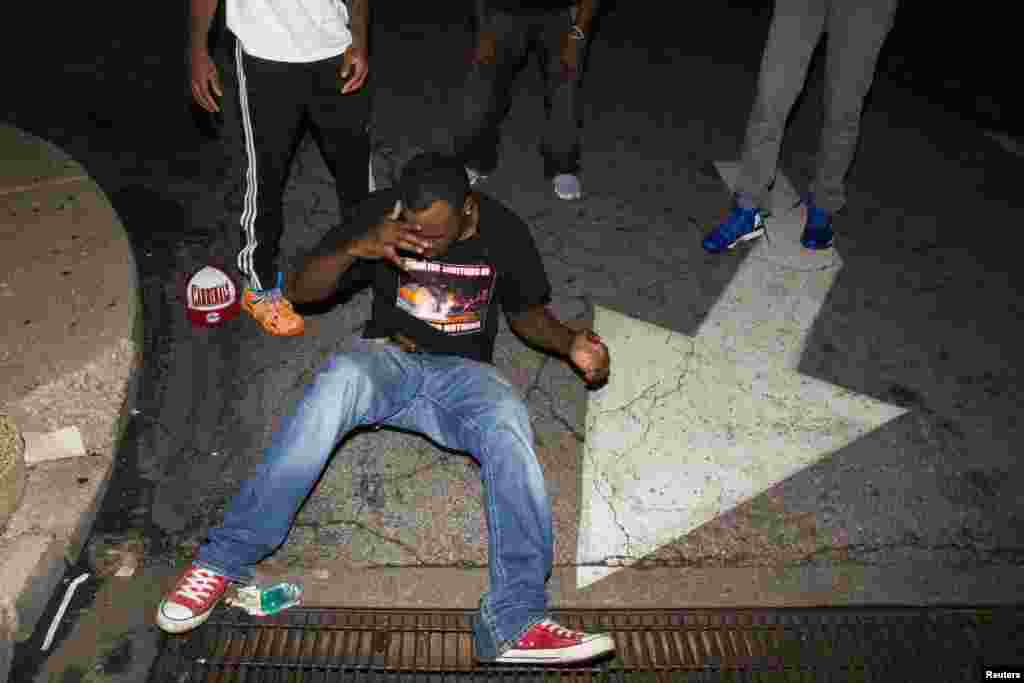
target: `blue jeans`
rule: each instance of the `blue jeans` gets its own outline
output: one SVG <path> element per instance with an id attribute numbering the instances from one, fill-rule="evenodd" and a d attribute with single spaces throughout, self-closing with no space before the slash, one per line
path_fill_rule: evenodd
<path id="1" fill-rule="evenodd" d="M 406 353 L 394 345 L 359 340 L 350 351 L 335 355 L 310 386 L 294 411 L 282 424 L 257 471 L 230 504 L 220 527 L 211 530 L 197 557 L 197 563 L 240 582 L 250 581 L 256 564 L 274 552 L 286 539 L 297 511 L 316 483 L 336 446 L 349 431 L 359 426 L 384 425 L 419 432 L 445 447 L 473 454 L 481 465 L 489 543 L 489 590 L 480 600 L 480 612 L 474 623 L 478 658 L 493 659 L 547 613 L 546 583 L 552 567 L 553 540 L 551 514 L 543 473 L 533 449 L 533 436 L 527 408 L 515 389 L 493 366 L 454 356 Z"/>

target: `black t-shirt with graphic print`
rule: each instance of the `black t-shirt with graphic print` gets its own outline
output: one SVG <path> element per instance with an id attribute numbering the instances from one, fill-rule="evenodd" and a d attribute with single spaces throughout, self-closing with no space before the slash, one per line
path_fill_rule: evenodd
<path id="1" fill-rule="evenodd" d="M 402 334 L 415 342 L 421 351 L 457 355 L 483 362 L 492 362 L 494 341 L 498 328 L 498 306 L 510 316 L 536 305 L 545 305 L 550 302 L 551 289 L 541 258 L 526 223 L 498 201 L 478 193 L 480 218 L 477 234 L 466 240 L 453 242 L 446 254 L 431 261 L 410 255 L 405 273 L 388 261 L 358 259 L 338 281 L 338 291 L 348 293 L 367 285 L 373 288 L 372 315 L 363 332 L 364 338 L 379 338 Z M 361 204 L 351 222 L 334 228 L 322 239 L 314 253 L 328 253 L 353 237 L 361 236 L 394 209 L 398 196 L 394 188 L 375 192 Z"/>

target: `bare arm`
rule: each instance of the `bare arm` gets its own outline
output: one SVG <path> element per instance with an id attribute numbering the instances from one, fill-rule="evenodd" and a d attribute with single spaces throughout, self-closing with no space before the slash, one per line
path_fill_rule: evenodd
<path id="1" fill-rule="evenodd" d="M 190 23 L 190 46 L 193 51 L 200 49 L 206 51 L 208 47 L 208 37 L 212 22 L 218 6 L 218 0 L 191 0 Z"/>
<path id="2" fill-rule="evenodd" d="M 593 19 L 597 12 L 599 4 L 599 0 L 579 0 L 577 5 L 575 25 L 579 27 L 588 38 L 593 24 Z"/>
<path id="3" fill-rule="evenodd" d="M 299 304 L 323 301 L 333 295 L 340 277 L 350 269 L 356 259 L 349 251 L 347 245 L 330 254 L 310 257 L 300 271 L 290 274 L 286 290 L 291 301 Z"/>
<path id="4" fill-rule="evenodd" d="M 608 379 L 610 368 L 610 356 L 607 348 L 597 335 L 588 329 L 573 330 L 555 318 L 545 306 L 539 305 L 530 308 L 524 312 L 509 316 L 510 325 L 515 332 L 531 345 L 556 354 L 571 364 L 589 385 L 595 386 L 603 383 Z"/>
<path id="5" fill-rule="evenodd" d="M 492 13 L 487 0 L 474 0 L 474 9 L 477 27 L 476 44 L 473 59 L 476 64 L 493 64 L 496 58 L 496 35 L 493 28 Z"/>
<path id="6" fill-rule="evenodd" d="M 564 358 L 568 357 L 575 332 L 555 318 L 550 312 L 546 306 L 539 305 L 530 308 L 523 312 L 509 316 L 509 323 L 514 332 L 524 339 L 530 345 L 555 354 Z"/>
<path id="7" fill-rule="evenodd" d="M 353 37 L 353 44 L 356 48 L 367 49 L 368 43 L 369 19 L 369 0 L 349 0 L 350 30 Z"/>
<path id="8" fill-rule="evenodd" d="M 223 96 L 223 88 L 220 81 L 218 69 L 211 58 L 209 48 L 209 33 L 218 5 L 218 0 L 190 0 L 190 32 L 189 43 L 190 85 L 193 98 L 202 108 L 210 112 L 220 112 L 218 98 Z"/>
<path id="9" fill-rule="evenodd" d="M 326 253 L 316 254 L 308 258 L 303 268 L 289 277 L 286 290 L 289 297 L 294 303 L 308 303 L 322 301 L 334 294 L 339 280 L 359 258 L 370 260 L 386 259 L 402 269 L 405 264 L 398 254 L 399 250 L 417 253 L 422 253 L 431 246 L 431 241 L 420 236 L 420 226 L 399 221 L 402 204 L 396 203 L 394 209 L 364 234 L 346 240 Z"/>
<path id="10" fill-rule="evenodd" d="M 342 84 L 341 93 L 347 94 L 355 91 L 362 87 L 369 73 L 368 37 L 369 31 L 369 0 L 347 0 L 349 13 L 349 27 L 352 37 L 352 43 L 344 53 L 342 63 L 339 67 L 339 78 Z"/>

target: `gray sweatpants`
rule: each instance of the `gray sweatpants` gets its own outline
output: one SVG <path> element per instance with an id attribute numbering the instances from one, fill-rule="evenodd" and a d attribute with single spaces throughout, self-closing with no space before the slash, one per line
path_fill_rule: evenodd
<path id="1" fill-rule="evenodd" d="M 811 56 L 823 33 L 828 32 L 826 44 L 825 114 L 818 155 L 816 174 L 809 191 L 818 207 L 834 212 L 845 206 L 845 178 L 852 162 L 858 141 L 863 102 L 873 80 L 879 52 L 891 28 L 898 0 L 776 0 L 773 18 L 762 59 L 756 97 L 748 123 L 742 159 L 742 168 L 737 188 L 737 205 L 746 208 L 764 207 L 769 189 L 776 176 L 781 143 L 787 119 L 797 97 L 804 86 Z"/>

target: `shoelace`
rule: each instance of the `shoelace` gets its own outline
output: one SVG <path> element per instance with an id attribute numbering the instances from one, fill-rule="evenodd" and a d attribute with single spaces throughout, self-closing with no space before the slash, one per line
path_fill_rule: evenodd
<path id="1" fill-rule="evenodd" d="M 730 240 L 736 239 L 747 231 L 741 225 L 740 220 L 731 220 L 726 224 L 728 228 L 722 231 L 724 236 Z M 763 212 L 759 212 L 755 214 L 754 227 L 758 227 L 757 222 L 759 214 L 761 223 L 760 227 L 764 230 L 763 236 L 767 242 L 771 243 L 770 235 L 764 222 L 765 217 L 771 214 Z M 729 214 L 730 219 L 737 210 L 735 210 Z"/>
<path id="2" fill-rule="evenodd" d="M 564 627 L 550 620 L 542 620 L 538 625 L 560 637 L 569 638 L 580 638 L 584 635 L 580 632 L 576 631 Z"/>
<path id="3" fill-rule="evenodd" d="M 808 224 L 814 229 L 824 229 L 828 224 L 828 214 L 823 210 L 816 207 L 808 208 Z"/>
<path id="4" fill-rule="evenodd" d="M 205 570 L 198 569 L 189 572 L 183 577 L 181 583 L 175 593 L 179 596 L 195 601 L 200 602 L 204 601 L 216 588 L 221 578 L 214 574 Z"/>
<path id="5" fill-rule="evenodd" d="M 280 289 L 276 288 L 270 290 L 266 290 L 260 293 L 256 298 L 256 302 L 269 304 L 275 315 L 280 315 L 280 307 L 287 303 Z"/>
<path id="6" fill-rule="evenodd" d="M 255 301 L 260 302 L 264 302 L 264 301 L 272 303 L 282 299 L 283 295 L 280 289 L 274 288 L 275 289 L 264 290 L 256 292 Z"/>
<path id="7" fill-rule="evenodd" d="M 744 221 L 739 220 L 739 214 L 736 215 L 737 220 L 730 221 L 731 230 L 730 231 L 732 238 L 739 235 L 746 231 L 746 226 L 744 225 Z M 757 212 L 750 212 L 753 220 L 752 226 L 757 227 L 758 214 Z M 748 213 L 745 209 L 743 213 Z"/>
<path id="8" fill-rule="evenodd" d="M 805 196 L 790 207 L 794 209 L 802 205 L 806 206 L 807 216 L 812 222 L 818 224 L 827 224 L 828 212 L 814 204 L 810 198 Z"/>
<path id="9" fill-rule="evenodd" d="M 271 306 L 275 315 L 280 316 L 281 314 L 281 308 L 285 301 L 282 292 L 278 289 L 274 289 L 269 292 L 266 300 Z"/>

